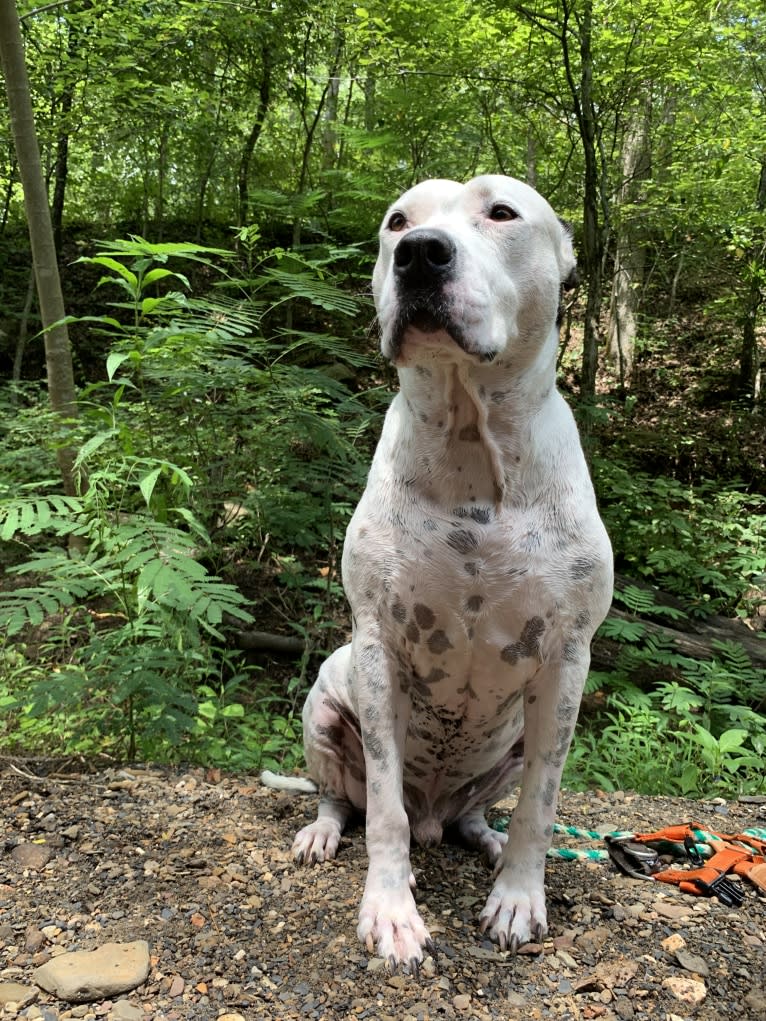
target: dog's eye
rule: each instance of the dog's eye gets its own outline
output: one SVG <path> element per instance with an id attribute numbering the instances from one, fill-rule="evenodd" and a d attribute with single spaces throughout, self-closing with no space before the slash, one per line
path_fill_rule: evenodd
<path id="1" fill-rule="evenodd" d="M 506 222 L 518 218 L 518 214 L 509 206 L 503 203 L 495 203 L 491 208 L 489 212 L 489 219 L 498 222 Z"/>
<path id="2" fill-rule="evenodd" d="M 387 225 L 389 230 L 396 232 L 400 232 L 406 226 L 407 220 L 403 213 L 399 212 L 394 212 L 390 217 Z"/>

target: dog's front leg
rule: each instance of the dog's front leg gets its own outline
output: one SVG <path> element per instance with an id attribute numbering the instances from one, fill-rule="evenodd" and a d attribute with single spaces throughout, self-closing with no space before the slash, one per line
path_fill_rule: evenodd
<path id="1" fill-rule="evenodd" d="M 524 737 L 525 753 L 520 795 L 509 826 L 508 839 L 498 864 L 495 883 L 480 917 L 481 932 L 486 932 L 504 948 L 516 949 L 533 938 L 540 942 L 547 930 L 544 882 L 546 855 L 550 846 L 562 773 L 575 725 L 589 661 L 589 652 L 583 652 L 576 662 L 566 661 L 544 667 L 526 689 L 524 711 Z"/>
<path id="2" fill-rule="evenodd" d="M 403 761 L 410 710 L 409 696 L 397 679 L 397 673 L 379 641 L 369 634 L 355 643 L 355 680 L 366 775 L 366 838 L 369 866 L 359 917 L 358 936 L 372 953 L 375 948 L 393 970 L 401 965 L 415 972 L 423 956 L 423 947 L 430 943 L 430 936 L 417 910 L 412 891 L 415 884 L 409 858 L 410 830 L 403 800 Z"/>

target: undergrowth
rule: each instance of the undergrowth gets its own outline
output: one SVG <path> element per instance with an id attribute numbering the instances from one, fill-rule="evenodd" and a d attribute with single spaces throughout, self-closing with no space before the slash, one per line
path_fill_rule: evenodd
<path id="1" fill-rule="evenodd" d="M 361 492 L 386 395 L 381 385 L 364 386 L 374 363 L 348 339 L 362 306 L 338 285 L 334 273 L 357 253 L 328 247 L 311 259 L 259 249 L 257 231 L 241 235 L 239 260 L 194 245 L 152 245 L 138 238 L 109 243 L 91 260 L 116 299 L 107 315 L 87 318 L 88 329 L 108 342 L 104 378 L 81 392 L 78 467 L 87 483 L 77 497 L 64 497 L 55 478 L 56 425 L 41 395 L 31 390 L 1 391 L 3 444 L 0 448 L 0 537 L 7 578 L 0 592 L 0 748 L 5 751 L 195 762 L 241 769 L 299 767 L 302 761 L 299 711 L 319 657 L 337 644 L 336 622 L 346 614 L 335 571 L 346 524 Z M 605 622 L 601 632 L 619 648 L 611 672 L 590 674 L 587 705 L 567 766 L 566 784 L 698 797 L 765 790 L 766 680 L 738 644 L 717 644 L 707 661 L 684 656 L 646 624 L 646 617 L 672 626 L 685 617 L 748 615 L 766 588 L 766 519 L 763 500 L 738 485 L 704 482 L 694 486 L 641 472 L 616 444 L 593 457 L 594 478 L 620 570 L 640 581 L 615 595 L 625 614 Z M 288 680 L 277 683 L 235 649 L 236 629 L 261 626 L 264 612 L 303 637 L 306 651 Z M 219 280 L 206 297 L 193 296 L 181 259 L 201 264 Z M 661 606 L 651 586 L 672 593 L 674 606 Z"/>
<path id="2" fill-rule="evenodd" d="M 0 592 L 3 645 L 0 655 L 0 746 L 13 750 L 57 749 L 58 753 L 205 762 L 237 768 L 296 763 L 301 755 L 298 710 L 305 681 L 304 669 L 283 692 L 231 650 L 231 628 L 254 622 L 246 596 L 232 583 L 244 558 L 256 579 L 274 564 L 289 602 L 291 580 L 302 579 L 305 605 L 314 606 L 314 617 L 295 614 L 294 627 L 316 646 L 326 638 L 315 607 L 335 594 L 329 577 L 311 599 L 312 569 L 301 564 L 307 551 L 325 550 L 324 562 L 332 562 L 366 469 L 366 434 L 380 413 L 377 392 L 356 393 L 343 381 L 370 358 L 330 332 L 287 330 L 276 311 L 286 303 L 302 303 L 305 315 L 356 316 L 360 303 L 336 288 L 325 266 L 346 253 L 328 251 L 317 265 L 273 252 L 244 276 L 228 269 L 209 298 L 191 297 L 187 277 L 166 265 L 181 258 L 207 264 L 222 254 L 191 245 L 155 245 L 136 239 L 111 243 L 89 261 L 106 272 L 100 282 L 122 293 L 109 315 L 88 318 L 89 327 L 110 339 L 104 379 L 82 392 L 78 469 L 87 483 L 78 497 L 63 497 L 52 478 L 56 437 L 52 418 L 37 401 L 9 416 L 0 468 L 0 530 L 9 581 Z"/>

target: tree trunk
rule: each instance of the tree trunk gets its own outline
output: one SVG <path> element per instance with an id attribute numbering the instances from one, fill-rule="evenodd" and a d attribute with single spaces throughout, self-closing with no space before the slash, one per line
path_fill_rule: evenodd
<path id="1" fill-rule="evenodd" d="M 593 0 L 584 0 L 579 12 L 575 0 L 565 0 L 563 7 L 563 24 L 560 38 L 565 72 L 571 95 L 583 150 L 584 165 L 583 218 L 583 239 L 580 262 L 587 285 L 587 297 L 585 314 L 580 393 L 583 403 L 592 403 L 595 397 L 600 331 L 600 314 L 604 244 L 604 235 L 599 212 L 604 202 L 599 171 L 598 136 L 598 118 L 593 92 L 592 22 Z M 572 17 L 577 25 L 576 37 L 580 52 L 580 69 L 579 78 L 575 76 L 571 59 L 570 38 Z"/>
<path id="2" fill-rule="evenodd" d="M 62 242 L 63 216 L 68 175 L 69 137 L 70 121 L 75 92 L 75 84 L 73 80 L 67 80 L 63 87 L 58 114 L 59 125 L 54 170 L 54 188 L 51 211 L 56 250 L 60 255 Z M 76 62 L 79 42 L 77 29 L 71 23 L 68 27 L 67 58 L 71 66 Z"/>
<path id="3" fill-rule="evenodd" d="M 336 157 L 338 111 L 341 81 L 336 74 L 328 80 L 324 118 L 324 128 L 322 138 L 322 148 L 323 152 L 322 165 L 323 169 L 330 170 L 335 166 Z M 341 32 L 336 32 L 336 49 L 339 53 L 343 47 L 344 40 Z"/>
<path id="4" fill-rule="evenodd" d="M 250 220 L 249 195 L 249 185 L 250 169 L 255 146 L 263 128 L 270 101 L 271 79 L 271 67 L 268 50 L 265 46 L 262 51 L 262 73 L 259 88 L 259 101 L 254 120 L 240 159 L 238 182 L 239 201 L 238 206 L 238 226 L 242 227 L 248 224 Z"/>
<path id="5" fill-rule="evenodd" d="M 739 387 L 740 395 L 754 403 L 759 397 L 759 388 L 760 358 L 757 331 L 757 318 L 763 299 L 766 271 L 766 239 L 762 236 L 756 240 L 755 249 L 748 263 L 749 278 L 743 318 L 742 341 L 740 356 Z M 761 214 L 766 208 L 766 156 L 762 156 L 756 199 L 756 209 Z"/>
<path id="6" fill-rule="evenodd" d="M 52 325 L 63 319 L 65 313 L 50 213 L 34 119 L 19 19 L 14 0 L 0 0 L 0 58 L 7 92 L 11 125 L 24 195 L 37 289 L 44 334 L 49 399 L 64 428 L 77 414 L 76 397 L 70 344 L 66 325 Z M 73 496 L 78 490 L 78 481 L 74 469 L 75 452 L 64 444 L 56 451 L 65 492 Z"/>
<path id="7" fill-rule="evenodd" d="M 17 165 L 15 159 L 9 159 L 8 179 L 3 202 L 3 211 L 0 220 L 0 235 L 4 234 L 7 227 L 13 193 L 15 185 Z"/>
<path id="8" fill-rule="evenodd" d="M 14 356 L 12 372 L 12 381 L 15 385 L 20 382 L 21 378 L 24 355 L 26 348 L 29 330 L 29 323 L 35 291 L 35 281 L 34 268 L 30 273 L 26 297 L 19 323 L 17 341 Z"/>
<path id="9" fill-rule="evenodd" d="M 644 631 L 644 637 L 654 637 L 665 643 L 670 643 L 675 652 L 690 658 L 703 660 L 712 659 L 716 654 L 715 642 L 726 641 L 739 644 L 747 654 L 755 670 L 766 670 L 766 642 L 750 631 L 740 622 L 716 618 L 703 622 L 692 631 L 681 630 L 679 625 L 672 627 L 656 623 L 612 607 L 609 612 L 609 619 L 634 621 L 639 619 Z M 597 636 L 592 645 L 592 667 L 608 671 L 613 670 L 617 653 L 624 647 L 619 642 Z"/>
<path id="10" fill-rule="evenodd" d="M 202 227 L 204 219 L 207 191 L 219 149 L 219 133 L 221 116 L 224 104 L 225 90 L 232 57 L 231 48 L 228 48 L 225 63 L 220 73 L 218 97 L 215 110 L 214 127 L 209 142 L 209 150 L 199 185 L 196 214 L 196 224 L 195 238 L 198 244 L 202 236 Z"/>
<path id="11" fill-rule="evenodd" d="M 610 306 L 610 314 L 606 345 L 606 357 L 618 364 L 623 388 L 629 383 L 633 366 L 637 328 L 637 314 L 640 301 L 640 290 L 644 280 L 645 254 L 640 213 L 635 213 L 642 196 L 642 183 L 650 176 L 651 168 L 649 150 L 649 99 L 633 111 L 628 120 L 622 148 L 622 183 L 619 190 L 620 207 L 623 211 L 618 230 Z"/>
<path id="12" fill-rule="evenodd" d="M 301 164 L 296 197 L 302 197 L 308 184 L 310 159 L 314 139 L 333 81 L 337 79 L 344 42 L 342 34 L 336 38 L 336 46 L 333 64 L 319 99 L 313 118 L 309 122 L 308 113 L 308 51 L 311 29 L 309 24 L 304 42 L 303 74 L 304 82 L 300 114 L 306 132 L 301 159 Z M 302 216 L 297 212 L 293 224 L 292 249 L 296 250 L 300 247 L 302 232 Z"/>

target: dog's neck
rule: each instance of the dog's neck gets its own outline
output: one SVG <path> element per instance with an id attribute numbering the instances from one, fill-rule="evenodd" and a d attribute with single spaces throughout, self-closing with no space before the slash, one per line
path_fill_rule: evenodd
<path id="1" fill-rule="evenodd" d="M 398 432 L 398 457 L 405 456 L 414 486 L 437 503 L 463 508 L 469 515 L 475 506 L 491 506 L 498 513 L 504 504 L 514 504 L 524 499 L 525 473 L 535 452 L 528 449 L 533 419 L 545 413 L 551 402 L 561 400 L 555 390 L 555 342 L 547 345 L 521 372 L 510 356 L 501 357 L 486 365 L 468 358 L 448 362 L 435 359 L 427 364 L 399 368 L 400 395 L 398 411 L 402 417 Z M 410 438 L 417 431 L 418 443 L 413 445 Z"/>

